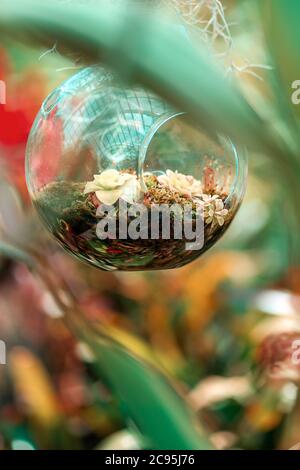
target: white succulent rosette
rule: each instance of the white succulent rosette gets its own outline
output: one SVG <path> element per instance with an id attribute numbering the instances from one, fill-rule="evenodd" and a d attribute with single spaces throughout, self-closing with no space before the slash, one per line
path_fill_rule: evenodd
<path id="1" fill-rule="evenodd" d="M 203 202 L 205 223 L 209 224 L 213 224 L 217 223 L 220 227 L 224 225 L 225 219 L 229 211 L 224 207 L 224 203 L 222 199 L 218 195 L 214 195 L 202 194 L 201 198 Z"/>
<path id="2" fill-rule="evenodd" d="M 170 190 L 175 191 L 182 195 L 190 197 L 198 197 L 202 195 L 202 185 L 200 181 L 196 180 L 193 176 L 189 175 L 185 175 L 176 171 L 174 172 L 168 169 L 165 174 L 161 175 L 157 177 L 159 183 L 169 188 Z"/>
<path id="3" fill-rule="evenodd" d="M 142 194 L 142 189 L 136 175 L 124 172 L 124 174 L 114 169 L 104 170 L 101 174 L 94 175 L 94 180 L 87 183 L 84 190 L 84 194 L 95 193 L 98 200 L 104 204 L 112 205 L 121 198 L 127 202 L 132 204 L 138 201 Z"/>

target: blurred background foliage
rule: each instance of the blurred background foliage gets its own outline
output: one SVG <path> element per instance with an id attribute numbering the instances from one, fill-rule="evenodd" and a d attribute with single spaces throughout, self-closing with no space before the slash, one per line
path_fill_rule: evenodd
<path id="1" fill-rule="evenodd" d="M 300 408 L 299 391 L 300 367 L 292 363 L 293 342 L 300 334 L 299 310 L 300 302 L 299 236 L 300 224 L 298 206 L 300 186 L 299 129 L 299 108 L 291 103 L 292 82 L 300 78 L 300 62 L 298 57 L 300 6 L 296 0 L 265 0 L 261 2 L 243 0 L 169 0 L 157 2 L 93 1 L 41 2 L 0 0 L 0 79 L 6 82 L 7 102 L 0 107 L 0 292 L 0 338 L 7 344 L 7 366 L 0 365 L 0 449 L 29 449 L 187 449 L 228 448 L 261 449 L 292 448 L 300 441 L 299 420 Z M 239 213 L 222 241 L 196 262 L 179 270 L 151 273 L 106 273 L 86 266 L 70 258 L 46 234 L 30 205 L 24 177 L 24 155 L 29 130 L 43 100 L 51 90 L 85 64 L 102 60 L 127 80 L 148 86 L 191 115 L 191 119 L 211 131 L 222 130 L 249 151 L 249 173 L 247 193 Z"/>

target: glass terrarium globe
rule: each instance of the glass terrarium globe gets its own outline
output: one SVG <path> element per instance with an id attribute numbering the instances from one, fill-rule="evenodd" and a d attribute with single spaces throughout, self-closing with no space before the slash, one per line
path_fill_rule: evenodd
<path id="1" fill-rule="evenodd" d="M 31 131 L 27 149 L 26 169 L 28 186 L 33 203 L 47 227 L 64 248 L 82 260 L 105 270 L 135 270 L 164 269 L 182 266 L 197 258 L 216 242 L 228 227 L 238 208 L 244 193 L 247 166 L 245 156 L 228 138 L 216 134 L 208 136 L 200 127 L 191 125 L 188 115 L 177 111 L 159 97 L 141 88 L 129 88 L 108 71 L 94 65 L 81 71 L 52 92 L 43 104 Z M 201 236 L 192 240 L 196 225 L 200 227 Z M 188 220 L 190 231 L 187 236 L 184 223 Z M 182 230 L 177 230 L 179 218 L 182 223 Z"/>

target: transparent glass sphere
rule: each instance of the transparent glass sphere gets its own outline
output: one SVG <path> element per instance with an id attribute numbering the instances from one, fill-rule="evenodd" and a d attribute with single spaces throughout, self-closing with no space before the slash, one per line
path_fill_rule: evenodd
<path id="1" fill-rule="evenodd" d="M 33 203 L 47 227 L 63 247 L 78 258 L 104 270 L 141 270 L 164 269 L 182 266 L 197 258 L 217 241 L 232 221 L 244 194 L 247 166 L 245 154 L 227 138 L 216 134 L 210 135 L 190 122 L 189 116 L 174 109 L 159 97 L 139 87 L 128 88 L 107 70 L 96 65 L 80 71 L 52 92 L 44 102 L 32 128 L 27 147 L 26 164 L 27 183 Z M 180 217 L 189 222 L 192 233 L 198 221 L 202 231 L 202 239 L 191 247 L 191 236 L 182 228 L 181 235 L 175 227 Z M 170 224 L 169 231 L 163 226 Z"/>

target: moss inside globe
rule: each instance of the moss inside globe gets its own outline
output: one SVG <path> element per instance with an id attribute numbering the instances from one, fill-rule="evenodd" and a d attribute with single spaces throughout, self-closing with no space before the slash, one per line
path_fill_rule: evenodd
<path id="1" fill-rule="evenodd" d="M 52 233 L 67 250 L 83 260 L 105 270 L 122 270 L 131 271 L 143 269 L 147 270 L 168 269 L 182 266 L 194 260 L 216 242 L 228 227 L 236 210 L 227 199 L 227 193 L 219 193 L 217 187 L 211 187 L 211 177 L 209 192 L 204 192 L 200 195 L 194 196 L 188 192 L 184 193 L 178 191 L 162 181 L 164 175 L 157 176 L 149 173 L 144 176 L 144 188 L 138 208 L 144 207 L 146 217 L 140 218 L 136 233 L 141 237 L 131 236 L 129 228 L 140 214 L 129 214 L 136 204 L 120 199 L 123 203 L 121 207 L 118 203 L 114 204 L 115 211 L 106 224 L 113 220 L 113 233 L 106 233 L 106 239 L 100 239 L 98 225 L 108 214 L 103 211 L 99 212 L 102 202 L 97 196 L 97 191 L 84 192 L 88 182 L 75 182 L 65 181 L 50 183 L 41 188 L 34 200 L 35 206 Z M 193 246 L 190 239 L 185 238 L 183 227 L 184 209 L 189 216 L 193 233 L 196 233 L 197 208 L 203 224 L 199 229 L 204 231 L 199 248 Z M 154 217 L 156 213 L 159 223 L 156 237 L 151 236 Z M 119 227 L 121 219 L 126 231 L 125 237 L 120 238 Z M 176 238 L 175 225 L 182 226 L 181 237 Z M 177 210 L 170 210 L 170 217 L 164 220 L 168 208 L 173 209 Z M 164 223 L 169 223 L 167 238 L 164 237 L 166 230 Z M 134 170 L 131 175 L 137 179 Z M 179 175 L 184 178 L 190 175 Z M 191 243 L 192 249 L 188 248 Z"/>

